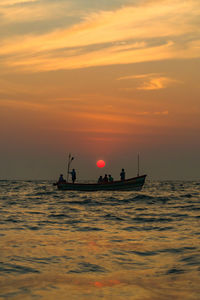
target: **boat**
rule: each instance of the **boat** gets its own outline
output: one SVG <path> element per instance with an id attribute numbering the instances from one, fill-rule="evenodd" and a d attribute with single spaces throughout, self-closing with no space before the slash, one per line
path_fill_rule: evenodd
<path id="1" fill-rule="evenodd" d="M 131 178 L 121 181 L 116 181 L 105 183 L 73 183 L 65 181 L 56 183 L 57 187 L 59 190 L 78 191 L 85 191 L 89 192 L 89 191 L 93 192 L 98 191 L 140 191 L 145 183 L 145 179 L 147 175 L 143 175 Z"/>

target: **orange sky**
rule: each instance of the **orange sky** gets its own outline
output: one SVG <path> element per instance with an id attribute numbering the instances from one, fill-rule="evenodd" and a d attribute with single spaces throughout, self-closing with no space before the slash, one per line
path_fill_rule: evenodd
<path id="1" fill-rule="evenodd" d="M 200 9 L 198 0 L 139 0 L 91 1 L 13 0 L 1 0 L 0 7 L 0 58 L 1 69 L 0 78 L 0 132 L 1 138 L 0 157 L 1 163 L 0 178 L 55 179 L 61 172 L 66 173 L 66 159 L 69 152 L 75 155 L 74 167 L 78 170 L 78 177 L 82 179 L 90 179 L 98 177 L 100 171 L 96 167 L 96 160 L 103 159 L 107 162 L 105 171 L 113 174 L 116 179 L 121 168 L 125 166 L 128 176 L 136 175 L 136 154 L 140 152 L 142 160 L 142 171 L 148 174 L 151 179 L 199 179 L 200 160 L 199 155 L 200 146 L 199 139 L 200 87 L 199 83 L 200 67 Z"/>

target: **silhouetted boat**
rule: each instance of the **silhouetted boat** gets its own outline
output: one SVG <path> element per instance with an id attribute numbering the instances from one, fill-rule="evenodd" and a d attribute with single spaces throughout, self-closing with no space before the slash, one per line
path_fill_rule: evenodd
<path id="1" fill-rule="evenodd" d="M 141 175 L 143 176 L 138 176 L 133 178 L 127 179 L 123 181 L 116 181 L 109 183 L 78 183 L 60 182 L 56 183 L 57 186 L 59 190 L 63 190 L 84 191 L 140 191 L 144 185 L 145 179 L 147 175 Z"/>

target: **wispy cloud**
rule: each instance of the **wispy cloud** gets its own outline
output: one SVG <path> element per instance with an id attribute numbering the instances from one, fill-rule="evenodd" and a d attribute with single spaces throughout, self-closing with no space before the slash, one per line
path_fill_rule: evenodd
<path id="1" fill-rule="evenodd" d="M 149 82 L 144 82 L 140 85 L 137 88 L 137 89 L 142 90 L 156 90 L 166 88 L 171 85 L 176 83 L 180 81 L 176 80 L 166 77 L 155 77 L 150 79 Z"/>
<path id="2" fill-rule="evenodd" d="M 9 24 L 24 23 L 33 22 L 37 20 L 51 20 L 58 19 L 62 16 L 66 17 L 70 15 L 70 3 L 61 1 L 60 3 L 56 1 L 54 2 L 49 1 L 33 0 L 4 0 L 0 2 L 0 9 L 1 23 L 5 24 L 5 26 Z"/>
<path id="3" fill-rule="evenodd" d="M 38 0 L 1 0 L 0 5 L 1 6 L 9 6 L 17 4 L 22 4 L 27 3 L 38 2 Z"/>
<path id="4" fill-rule="evenodd" d="M 98 121 L 108 123 L 120 124 L 123 123 L 125 124 L 138 123 L 140 119 L 143 123 L 145 118 L 153 118 L 156 116 L 166 116 L 169 114 L 168 110 L 154 111 L 147 111 L 135 110 L 128 108 L 119 109 L 113 110 L 107 110 L 106 107 L 102 108 L 97 104 L 91 108 L 90 106 L 83 103 L 77 107 L 76 104 L 74 107 L 73 103 L 69 103 L 66 107 L 68 109 L 63 109 L 62 103 L 60 103 L 54 100 L 42 101 L 36 101 L 35 99 L 27 101 L 27 100 L 14 99 L 11 97 L 6 99 L 1 99 L 0 106 L 16 108 L 29 109 L 35 109 L 42 110 L 46 112 L 58 113 L 61 115 L 66 115 L 66 112 L 70 112 L 70 118 L 72 119 L 75 117 L 79 119 L 85 119 L 94 121 Z M 113 128 L 103 127 L 104 123 L 101 126 L 100 132 L 102 128 L 108 132 L 113 131 Z M 90 130 L 91 132 L 97 129 L 92 127 Z M 84 130 L 84 128 L 81 129 Z M 121 131 L 121 129 L 118 130 Z"/>
<path id="5" fill-rule="evenodd" d="M 180 50 L 175 47 L 177 46 L 170 42 L 161 46 L 148 47 L 139 49 L 134 49 L 128 50 L 125 48 L 116 46 L 110 47 L 106 49 L 105 48 L 100 50 L 91 52 L 87 52 L 82 54 L 77 53 L 72 56 L 65 56 L 60 53 L 53 56 L 52 54 L 44 53 L 26 56 L 11 56 L 6 60 L 5 64 L 7 67 L 11 67 L 21 71 L 35 72 L 56 70 L 67 69 L 71 69 L 84 68 L 96 66 L 102 66 L 118 64 L 126 64 L 144 62 L 161 60 L 172 59 L 179 59 L 200 57 L 199 47 L 200 41 L 196 43 L 196 47 L 193 47 L 194 43 L 190 43 L 186 44 L 184 49 Z"/>
<path id="6" fill-rule="evenodd" d="M 164 76 L 161 74 L 154 73 L 150 73 L 148 74 L 132 75 L 128 76 L 124 76 L 117 79 L 118 80 L 135 80 L 136 82 L 136 86 L 135 88 L 129 87 L 121 88 L 124 90 L 131 90 L 135 89 L 142 90 L 157 90 L 166 88 L 172 85 L 179 84 L 182 82 L 178 80 Z"/>
<path id="7" fill-rule="evenodd" d="M 137 79 L 141 79 L 146 78 L 152 76 L 158 76 L 158 74 L 156 73 L 149 73 L 147 74 L 133 75 L 123 76 L 116 79 L 118 80 L 122 80 Z"/>
<path id="8" fill-rule="evenodd" d="M 83 21 L 65 29 L 58 29 L 52 32 L 41 35 L 31 35 L 19 36 L 13 39 L 8 38 L 2 41 L 0 45 L 0 54 L 6 57 L 6 66 L 18 68 L 22 70 L 35 71 L 39 71 L 80 68 L 116 64 L 123 64 L 167 59 L 199 57 L 200 53 L 199 49 L 200 43 L 200 29 L 199 22 L 200 8 L 197 0 L 184 1 L 178 0 L 166 0 L 164 1 L 142 1 L 136 6 L 125 7 L 112 11 L 102 11 L 85 16 Z M 155 88 L 167 84 L 167 79 L 163 78 L 156 82 L 152 82 L 151 86 Z M 22 17 L 30 17 L 26 13 L 22 13 Z M 193 38 L 193 40 L 188 40 L 189 33 Z"/>
<path id="9" fill-rule="evenodd" d="M 156 115 L 168 115 L 169 114 L 168 110 L 164 110 L 166 111 L 160 111 L 150 112 L 144 111 L 146 112 L 139 112 L 135 114 L 141 116 Z"/>

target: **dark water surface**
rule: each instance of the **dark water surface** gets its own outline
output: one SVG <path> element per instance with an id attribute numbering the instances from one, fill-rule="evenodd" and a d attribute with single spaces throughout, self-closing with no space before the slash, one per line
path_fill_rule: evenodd
<path id="1" fill-rule="evenodd" d="M 147 182 L 142 192 L 96 192 L 86 193 L 57 191 L 50 181 L 0 181 L 0 299 L 118 299 L 139 299 L 146 300 L 177 299 L 200 299 L 200 183 L 175 181 L 161 182 Z"/>

